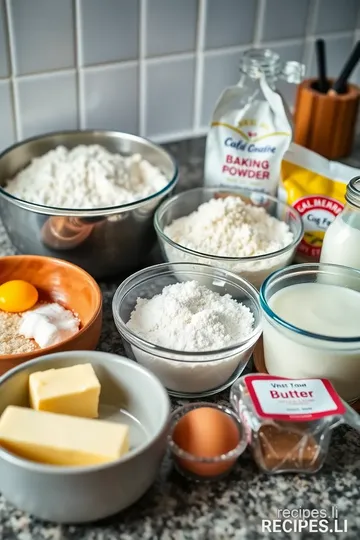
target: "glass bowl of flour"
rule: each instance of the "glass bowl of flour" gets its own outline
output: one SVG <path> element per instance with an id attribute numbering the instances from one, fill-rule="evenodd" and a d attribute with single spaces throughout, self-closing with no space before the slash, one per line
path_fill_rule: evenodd
<path id="1" fill-rule="evenodd" d="M 146 367 L 158 377 L 171 395 L 186 398 L 208 396 L 221 391 L 228 387 L 240 376 L 247 364 L 261 332 L 261 313 L 257 290 L 246 280 L 225 270 L 208 265 L 181 263 L 164 263 L 143 269 L 126 279 L 118 288 L 113 299 L 113 315 L 116 326 L 122 338 L 127 356 Z"/>
<path id="2" fill-rule="evenodd" d="M 258 289 L 266 277 L 276 270 L 290 264 L 294 257 L 296 249 L 302 238 L 304 229 L 300 215 L 294 208 L 267 194 L 255 191 L 224 188 L 205 188 L 201 187 L 184 192 L 174 196 L 162 203 L 157 210 L 154 217 L 154 225 L 164 258 L 169 262 L 183 262 L 207 264 L 225 269 L 247 279 Z"/>

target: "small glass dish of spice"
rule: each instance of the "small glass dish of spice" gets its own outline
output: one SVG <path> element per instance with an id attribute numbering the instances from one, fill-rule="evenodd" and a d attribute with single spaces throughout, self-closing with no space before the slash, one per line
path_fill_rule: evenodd
<path id="1" fill-rule="evenodd" d="M 238 417 L 230 408 L 210 403 L 199 402 L 182 406 L 173 413 L 168 438 L 168 444 L 177 469 L 180 473 L 191 480 L 204 481 L 211 481 L 221 479 L 229 473 L 246 447 L 246 436 L 244 428 Z"/>
<path id="2" fill-rule="evenodd" d="M 290 379 L 267 375 L 253 374 L 241 377 L 234 383 L 231 389 L 230 399 L 233 407 L 246 428 L 247 441 L 251 448 L 254 459 L 261 470 L 269 474 L 290 472 L 299 473 L 315 473 L 321 468 L 327 455 L 333 429 L 344 422 L 360 432 L 360 419 L 356 412 L 340 398 L 329 381 L 325 379 Z"/>

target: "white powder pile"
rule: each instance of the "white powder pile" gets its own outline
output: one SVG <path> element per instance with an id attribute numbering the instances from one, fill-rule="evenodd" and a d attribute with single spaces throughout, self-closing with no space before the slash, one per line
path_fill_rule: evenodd
<path id="1" fill-rule="evenodd" d="M 78 318 L 69 310 L 56 303 L 50 303 L 41 305 L 22 314 L 22 320 L 19 329 L 19 333 L 23 335 L 25 338 L 32 339 L 42 348 L 48 347 L 54 345 L 71 337 L 79 331 L 80 322 Z"/>
<path id="2" fill-rule="evenodd" d="M 239 197 L 229 197 L 213 199 L 199 206 L 197 210 L 189 215 L 175 220 L 164 229 L 165 234 L 175 242 L 187 248 L 207 254 L 228 257 L 250 257 L 275 252 L 289 245 L 293 239 L 293 235 L 286 223 L 269 215 L 263 207 L 247 204 Z"/>
<path id="3" fill-rule="evenodd" d="M 79 145 L 73 149 L 69 150 L 62 145 L 40 157 L 35 159 L 13 179 L 7 182 L 6 191 L 20 199 L 52 207 L 79 209 L 86 208 L 97 208 L 115 206 L 139 200 L 159 191 L 169 183 L 161 172 L 138 154 L 127 157 L 111 153 L 101 146 L 97 145 Z"/>
<path id="4" fill-rule="evenodd" d="M 253 330 L 254 317 L 250 309 L 235 300 L 228 294 L 222 296 L 195 281 L 188 281 L 165 286 L 161 293 L 150 299 L 138 298 L 136 305 L 127 324 L 130 329 L 144 339 L 154 344 L 176 351 L 214 351 L 227 346 L 235 345 L 247 338 Z"/>

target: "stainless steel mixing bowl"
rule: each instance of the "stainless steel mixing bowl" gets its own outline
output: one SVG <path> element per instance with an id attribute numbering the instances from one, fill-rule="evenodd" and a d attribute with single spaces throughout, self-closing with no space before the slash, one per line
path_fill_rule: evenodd
<path id="1" fill-rule="evenodd" d="M 178 168 L 172 157 L 162 148 L 143 138 L 124 133 L 108 131 L 66 131 L 48 134 L 28 139 L 9 148 L 0 155 L 0 214 L 10 239 L 17 250 L 22 253 L 44 255 L 65 259 L 85 269 L 97 279 L 108 277 L 137 268 L 152 248 L 156 239 L 152 224 L 154 212 L 161 201 L 173 191 L 178 179 Z M 34 158 L 42 155 L 60 145 L 70 148 L 80 145 L 99 144 L 112 152 L 127 155 L 139 153 L 153 165 L 158 167 L 168 180 L 168 185 L 162 190 L 144 199 L 119 206 L 86 210 L 64 209 L 45 206 L 21 200 L 7 193 L 3 188 L 7 180 L 12 178 Z"/>

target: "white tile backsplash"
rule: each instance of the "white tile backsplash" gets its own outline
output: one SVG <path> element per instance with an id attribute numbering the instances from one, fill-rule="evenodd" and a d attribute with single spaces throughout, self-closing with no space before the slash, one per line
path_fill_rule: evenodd
<path id="1" fill-rule="evenodd" d="M 324 37 L 327 44 L 329 74 L 337 76 L 356 39 L 360 39 L 360 0 L 0 0 L 0 111 L 2 122 L 0 149 L 14 140 L 45 131 L 74 128 L 102 128 L 128 131 L 160 140 L 173 140 L 180 136 L 191 136 L 205 132 L 215 104 L 225 86 L 236 83 L 239 77 L 239 62 L 244 48 L 265 45 L 279 53 L 283 60 L 307 61 L 307 75 L 315 73 L 314 42 L 317 37 Z M 280 80 L 278 86 L 289 104 L 293 104 L 296 88 Z M 360 65 L 353 74 L 352 81 L 360 84 Z"/>
<path id="2" fill-rule="evenodd" d="M 75 72 L 55 73 L 24 78 L 19 79 L 16 84 L 19 98 L 21 136 L 25 138 L 42 133 L 59 130 L 74 129 L 78 127 L 77 101 L 76 82 L 76 76 Z"/>
<path id="3" fill-rule="evenodd" d="M 196 43 L 196 33 L 198 10 L 198 0 L 147 0 L 146 11 L 146 55 L 150 57 L 155 56 L 185 52 L 194 51 Z"/>
<path id="4" fill-rule="evenodd" d="M 243 45 L 253 42 L 255 21 L 258 0 L 207 0 L 206 24 L 205 37 L 205 45 L 207 49 Z"/>
<path id="5" fill-rule="evenodd" d="M 0 3 L 0 78 L 5 78 L 9 76 L 9 64 L 8 45 L 6 24 L 5 1 L 1 0 Z"/>
<path id="6" fill-rule="evenodd" d="M 122 65 L 112 66 L 105 69 L 102 67 L 85 69 L 83 74 L 84 82 L 84 106 L 85 128 L 115 130 L 133 133 L 138 133 L 138 64 L 134 65 Z"/>
<path id="7" fill-rule="evenodd" d="M 357 17 L 360 4 L 359 0 L 319 0 L 319 6 L 317 15 L 315 31 L 319 34 L 346 31 L 352 31 L 355 29 L 357 22 Z"/>
<path id="8" fill-rule="evenodd" d="M 176 60 L 165 60 L 160 63 L 149 63 L 146 67 L 147 90 L 146 97 L 146 136 L 150 137 L 156 135 L 170 133 L 176 131 L 192 130 L 194 113 L 193 107 L 194 99 L 195 61 L 193 58 L 181 58 Z"/>
<path id="9" fill-rule="evenodd" d="M 225 54 L 217 55 L 209 53 L 205 54 L 204 65 L 203 88 L 202 100 L 201 123 L 202 127 L 208 127 L 216 103 L 219 98 L 222 91 L 228 86 L 235 85 L 238 81 L 240 76 L 239 71 L 239 52 L 230 52 Z"/>
<path id="10" fill-rule="evenodd" d="M 139 35 L 138 37 L 139 0 L 80 0 L 80 29 L 82 49 L 82 61 L 85 66 L 110 62 L 118 62 L 124 60 L 137 59 L 138 55 Z"/>
<path id="11" fill-rule="evenodd" d="M 75 66 L 74 16 L 73 9 L 73 2 L 69 0 L 12 0 L 7 3 L 11 11 L 12 29 L 14 36 L 14 56 L 15 70 L 17 74 L 27 74 L 67 68 Z"/>
<path id="12" fill-rule="evenodd" d="M 311 0 L 266 0 L 266 4 L 263 28 L 261 37 L 263 41 L 277 40 L 281 39 L 296 38 L 304 37 L 306 32 L 306 28 L 309 5 Z"/>

